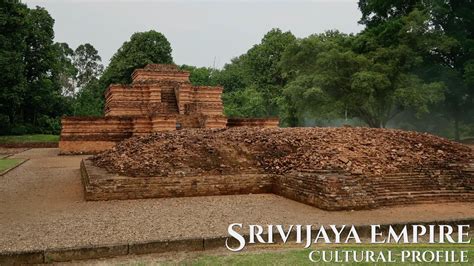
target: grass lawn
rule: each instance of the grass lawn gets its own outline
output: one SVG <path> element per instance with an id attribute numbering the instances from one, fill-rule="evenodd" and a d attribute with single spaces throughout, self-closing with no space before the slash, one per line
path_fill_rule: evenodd
<path id="1" fill-rule="evenodd" d="M 311 250 L 339 251 L 339 254 L 345 254 L 340 252 L 341 250 L 362 252 L 363 251 L 374 251 L 376 255 L 381 251 L 387 258 L 390 249 L 394 262 L 386 264 L 392 265 L 430 265 L 434 264 L 439 265 L 471 265 L 474 260 L 474 245 L 470 244 L 454 245 L 450 245 L 434 244 L 430 245 L 426 244 L 418 244 L 416 245 L 371 245 L 341 246 L 337 247 L 331 246 L 326 246 Z M 310 249 L 298 249 L 296 250 L 278 250 L 266 252 L 254 253 L 232 253 L 228 255 L 214 256 L 203 256 L 179 262 L 180 265 L 326 265 L 330 266 L 335 265 L 358 265 L 362 266 L 369 265 L 385 265 L 380 259 L 377 263 L 371 262 L 360 262 L 356 263 L 352 261 L 348 263 L 334 262 L 322 262 L 314 263 L 309 260 Z M 401 264 L 402 257 L 401 255 L 404 250 L 409 252 L 414 251 L 433 251 L 435 252 L 439 250 L 448 251 L 454 251 L 459 258 L 459 252 L 467 250 L 468 263 L 448 263 L 444 262 L 434 263 L 424 262 L 426 263 L 414 262 L 410 259 Z M 361 253 L 357 253 L 357 259 L 361 258 Z M 426 260 L 430 259 L 428 254 Z"/>
<path id="2" fill-rule="evenodd" d="M 57 135 L 36 134 L 35 134 L 33 135 L 27 135 L 7 136 L 0 136 L 0 143 L 14 143 L 33 142 L 58 142 L 59 140 L 59 136 Z"/>
<path id="3" fill-rule="evenodd" d="M 13 159 L 7 158 L 5 159 L 0 159 L 0 173 L 1 173 L 6 170 L 15 166 L 23 161 L 23 159 Z"/>

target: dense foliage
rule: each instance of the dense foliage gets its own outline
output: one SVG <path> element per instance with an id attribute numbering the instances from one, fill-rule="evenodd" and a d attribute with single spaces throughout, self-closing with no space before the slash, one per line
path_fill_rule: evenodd
<path id="1" fill-rule="evenodd" d="M 305 38 L 295 39 L 291 34 L 275 30 L 270 31 L 260 43 L 225 66 L 223 70 L 214 74 L 216 82 L 225 87 L 226 114 L 233 116 L 264 116 L 279 115 L 286 126 L 330 125 L 351 124 L 375 127 L 396 127 L 430 132 L 458 139 L 474 135 L 474 32 L 474 7 L 472 1 L 394 1 L 360 0 L 359 5 L 362 12 L 361 23 L 367 27 L 358 35 L 349 35 L 334 31 L 311 35 Z"/>
<path id="2" fill-rule="evenodd" d="M 474 3 L 469 0 L 422 0 L 396 1 L 360 0 L 358 6 L 362 13 L 360 23 L 366 27 L 357 35 L 333 31 L 297 38 L 290 32 L 273 29 L 263 36 L 261 41 L 220 69 L 183 65 L 179 67 L 191 72 L 190 81 L 196 85 L 220 85 L 224 87 L 223 99 L 227 115 L 237 117 L 261 117 L 280 116 L 283 126 L 320 126 L 348 124 L 375 127 L 393 127 L 430 132 L 457 139 L 474 136 Z M 0 7 L 0 134 L 57 133 L 60 127 L 59 118 L 63 115 L 102 115 L 105 90 L 110 83 L 129 83 L 132 71 L 149 63 L 173 63 L 171 45 L 163 34 L 153 31 L 135 33 L 120 47 L 104 71 L 98 51 L 90 44 L 83 44 L 72 50 L 66 43 L 54 43 L 53 20 L 46 10 L 38 7 L 33 9 L 14 1 L 2 1 Z"/>
<path id="3" fill-rule="evenodd" d="M 100 74 L 102 67 L 97 51 L 89 44 L 81 45 L 74 51 L 65 43 L 54 43 L 54 20 L 44 8 L 37 7 L 32 9 L 16 1 L 1 1 L 0 6 L 0 117 L 0 134 L 18 134 L 37 133 L 58 134 L 60 130 L 60 116 L 73 114 L 76 90 Z"/>

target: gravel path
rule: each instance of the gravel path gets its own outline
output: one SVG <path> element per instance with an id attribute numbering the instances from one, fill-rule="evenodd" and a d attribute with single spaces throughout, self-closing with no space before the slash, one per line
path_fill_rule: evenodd
<path id="1" fill-rule="evenodd" d="M 31 149 L 12 156 L 18 158 L 29 158 L 29 161 L 0 178 L 0 251 L 7 250 L 11 251 L 80 246 L 91 244 L 107 244 L 151 240 L 227 235 L 226 231 L 228 224 L 238 222 L 246 224 L 357 224 L 388 223 L 465 218 L 474 218 L 474 203 L 464 203 L 433 205 L 420 205 L 363 211 L 328 212 L 271 194 L 158 199 L 100 202 L 84 202 L 80 180 L 79 163 L 84 156 L 57 156 L 58 149 Z"/>

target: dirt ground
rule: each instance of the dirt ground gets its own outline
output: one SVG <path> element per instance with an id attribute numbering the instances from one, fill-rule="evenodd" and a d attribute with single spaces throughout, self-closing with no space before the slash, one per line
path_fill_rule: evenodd
<path id="1" fill-rule="evenodd" d="M 58 156 L 58 149 L 44 149 L 32 149 L 16 154 L 12 158 L 29 158 L 30 160 L 0 178 L 0 251 L 13 251 L 80 246 L 91 244 L 99 245 L 139 241 L 196 237 L 226 236 L 229 223 L 240 222 L 246 224 L 357 224 L 392 223 L 470 218 L 474 218 L 474 203 L 460 203 L 429 205 L 418 205 L 361 211 L 328 212 L 271 194 L 157 199 L 99 202 L 84 202 L 79 170 L 79 161 L 86 156 Z"/>

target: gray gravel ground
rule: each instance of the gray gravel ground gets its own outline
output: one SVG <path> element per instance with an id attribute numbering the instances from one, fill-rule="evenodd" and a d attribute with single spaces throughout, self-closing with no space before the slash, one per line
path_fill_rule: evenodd
<path id="1" fill-rule="evenodd" d="M 30 158 L 27 162 L 0 178 L 0 251 L 9 251 L 80 246 L 91 244 L 107 244 L 164 239 L 217 236 L 225 236 L 228 224 L 238 222 L 249 224 L 360 224 L 391 223 L 466 218 L 474 218 L 474 204 L 466 203 L 406 206 L 365 211 L 328 212 L 271 194 L 180 198 L 95 202 L 84 202 L 79 170 L 79 161 L 86 156 L 57 156 L 58 149 L 32 149 L 12 156 L 18 158 Z"/>

